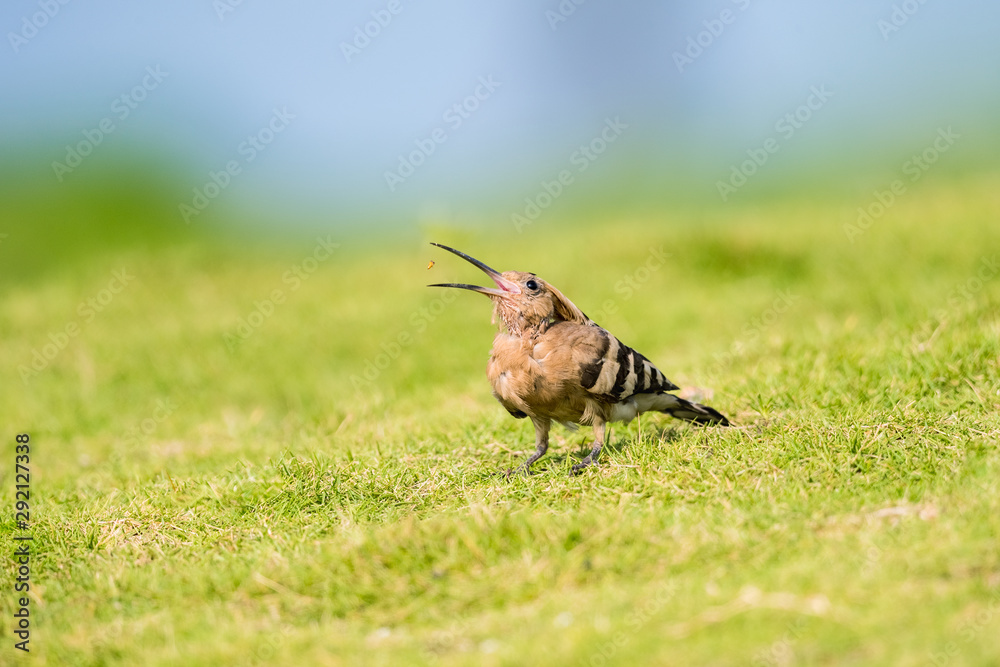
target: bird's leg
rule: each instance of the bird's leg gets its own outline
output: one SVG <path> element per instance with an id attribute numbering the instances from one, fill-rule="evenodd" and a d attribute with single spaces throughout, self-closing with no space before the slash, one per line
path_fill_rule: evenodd
<path id="1" fill-rule="evenodd" d="M 548 436 L 551 423 L 549 419 L 543 419 L 532 417 L 532 421 L 534 425 L 536 434 L 536 449 L 529 459 L 515 469 L 507 471 L 507 477 L 523 472 L 530 475 L 530 466 L 547 452 L 548 444 Z"/>
<path id="2" fill-rule="evenodd" d="M 579 463 L 572 466 L 571 475 L 576 474 L 588 466 L 595 462 L 604 444 L 606 422 L 596 417 L 593 424 L 593 429 L 595 437 L 595 443 L 590 453 Z"/>

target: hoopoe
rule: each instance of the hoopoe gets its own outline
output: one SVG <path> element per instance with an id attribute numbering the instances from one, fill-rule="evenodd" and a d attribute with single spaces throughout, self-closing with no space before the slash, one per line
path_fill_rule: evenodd
<path id="1" fill-rule="evenodd" d="M 514 418 L 530 418 L 535 428 L 535 453 L 513 472 L 530 472 L 530 466 L 547 452 L 550 422 L 591 425 L 595 435 L 593 449 L 581 462 L 572 466 L 573 475 L 595 462 L 604 444 L 607 423 L 617 421 L 629 422 L 642 412 L 657 411 L 694 423 L 729 425 L 727 418 L 713 408 L 686 400 L 668 392 L 678 390 L 647 358 L 624 344 L 589 318 L 556 288 L 532 273 L 509 271 L 502 274 L 464 253 L 444 245 L 431 243 L 463 258 L 485 272 L 496 283 L 496 288 L 454 283 L 429 285 L 470 290 L 489 296 L 493 303 L 493 322 L 499 320 L 501 327 L 495 338 L 487 368 L 494 396 Z"/>

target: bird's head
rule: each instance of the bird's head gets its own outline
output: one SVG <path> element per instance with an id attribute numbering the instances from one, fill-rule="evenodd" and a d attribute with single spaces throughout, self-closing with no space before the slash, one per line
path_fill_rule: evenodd
<path id="1" fill-rule="evenodd" d="M 431 243 L 463 258 L 485 272 L 496 284 L 495 288 L 453 283 L 428 285 L 432 287 L 449 287 L 475 291 L 490 297 L 494 307 L 494 321 L 499 319 L 512 335 L 520 335 L 525 332 L 538 332 L 559 321 L 568 321 L 583 324 L 593 324 L 581 310 L 554 287 L 532 273 L 516 271 L 499 272 L 466 254 L 442 244 Z"/>

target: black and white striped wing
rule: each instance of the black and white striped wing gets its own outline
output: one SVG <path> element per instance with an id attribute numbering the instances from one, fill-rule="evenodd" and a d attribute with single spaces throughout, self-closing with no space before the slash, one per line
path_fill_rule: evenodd
<path id="1" fill-rule="evenodd" d="M 587 391 L 608 402 L 615 403 L 641 393 L 661 393 L 679 389 L 679 387 L 667 379 L 660 370 L 641 354 L 624 344 L 604 329 L 594 327 L 601 333 L 601 339 L 596 341 L 594 358 L 588 362 L 581 363 L 581 384 Z"/>

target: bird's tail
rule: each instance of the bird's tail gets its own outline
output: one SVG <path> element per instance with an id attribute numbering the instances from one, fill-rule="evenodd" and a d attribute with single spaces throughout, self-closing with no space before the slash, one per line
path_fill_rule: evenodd
<path id="1" fill-rule="evenodd" d="M 724 426 L 729 426 L 730 422 L 725 416 L 713 408 L 708 406 L 686 400 L 671 394 L 662 394 L 663 399 L 668 399 L 666 406 L 662 404 L 657 408 L 662 412 L 675 418 L 701 424 L 718 424 Z"/>

